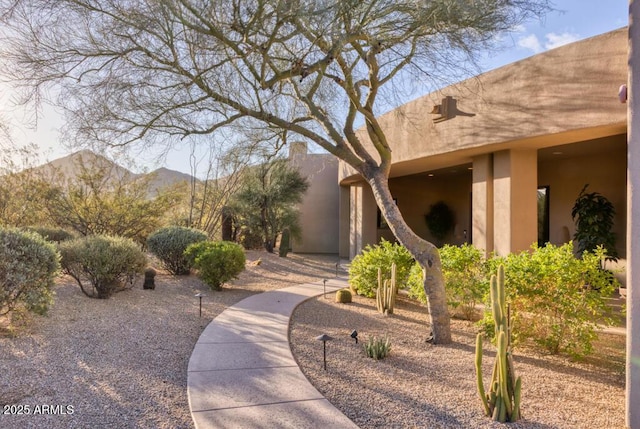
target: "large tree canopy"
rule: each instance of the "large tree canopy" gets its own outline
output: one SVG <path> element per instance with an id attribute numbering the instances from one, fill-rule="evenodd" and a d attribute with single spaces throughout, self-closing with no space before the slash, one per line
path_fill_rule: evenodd
<path id="1" fill-rule="evenodd" d="M 36 92 L 24 93 L 37 101 L 41 90 L 54 84 L 61 104 L 67 109 L 69 124 L 77 138 L 103 141 L 112 145 L 124 145 L 142 139 L 151 143 L 167 136 L 183 137 L 210 134 L 224 126 L 260 123 L 312 141 L 355 168 L 371 186 L 378 205 L 398 240 L 406 246 L 425 269 L 425 283 L 435 343 L 450 342 L 449 320 L 437 248 L 416 236 L 405 223 L 389 192 L 387 180 L 392 159 L 390 145 L 376 118 L 386 89 L 396 88 L 410 75 L 426 81 L 436 69 L 445 74 L 455 71 L 454 65 L 495 41 L 497 35 L 548 9 L 547 0 L 345 0 L 339 1 L 273 0 L 0 0 L 6 28 L 2 56 L 17 80 Z M 364 125 L 370 142 L 362 141 L 354 131 Z"/>

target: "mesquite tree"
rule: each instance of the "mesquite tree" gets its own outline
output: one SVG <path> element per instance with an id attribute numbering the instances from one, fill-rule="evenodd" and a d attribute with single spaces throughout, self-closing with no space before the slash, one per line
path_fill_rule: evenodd
<path id="1" fill-rule="evenodd" d="M 392 161 L 391 144 L 375 116 L 391 105 L 384 95 L 393 96 L 403 84 L 413 79 L 419 85 L 438 75 L 452 77 L 464 59 L 497 40 L 497 35 L 548 9 L 548 0 L 339 0 L 1 0 L 5 39 L 0 43 L 5 70 L 36 92 L 26 93 L 26 99 L 38 100 L 42 89 L 55 85 L 58 101 L 66 109 L 69 126 L 78 138 L 102 141 L 112 145 L 125 145 L 142 139 L 149 143 L 175 136 L 209 135 L 226 126 L 254 126 L 257 122 L 313 142 L 353 167 L 370 184 L 376 201 L 396 238 L 406 246 L 425 270 L 424 285 L 429 301 L 434 343 L 448 343 L 451 338 L 444 286 L 437 247 L 417 236 L 404 221 L 391 196 L 387 183 Z M 359 138 L 354 129 L 365 127 L 368 141 Z"/>

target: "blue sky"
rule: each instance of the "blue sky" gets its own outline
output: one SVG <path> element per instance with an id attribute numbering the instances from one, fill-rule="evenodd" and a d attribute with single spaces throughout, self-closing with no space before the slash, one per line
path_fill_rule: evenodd
<path id="1" fill-rule="evenodd" d="M 500 53 L 485 56 L 482 65 L 484 72 L 553 48 L 600 34 L 628 25 L 628 0 L 570 0 L 555 2 L 555 11 L 550 12 L 542 21 L 527 22 L 511 34 L 506 36 L 501 40 L 504 50 Z M 62 124 L 62 120 L 52 108 L 45 108 L 39 121 L 37 131 L 25 126 L 25 112 L 10 111 L 6 108 L 0 108 L 0 113 L 10 121 L 15 141 L 20 145 L 33 142 L 41 148 L 40 162 L 45 162 L 65 155 L 73 151 L 60 144 L 57 130 Z M 181 150 L 172 150 L 159 162 L 144 165 L 151 170 L 162 166 L 187 173 L 190 172 L 188 147 Z M 5 86 L 0 86 L 0 107 L 8 105 L 11 94 Z M 147 151 L 145 160 L 153 159 Z"/>

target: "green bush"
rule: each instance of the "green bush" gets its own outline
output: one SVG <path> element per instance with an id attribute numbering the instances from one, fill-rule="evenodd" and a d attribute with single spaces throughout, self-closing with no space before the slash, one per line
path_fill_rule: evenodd
<path id="1" fill-rule="evenodd" d="M 396 263 L 396 279 L 399 290 L 411 286 L 408 284 L 411 267 L 414 265 L 413 257 L 405 247 L 395 243 L 391 243 L 383 239 L 380 244 L 373 246 L 367 246 L 362 253 L 356 256 L 350 264 L 349 273 L 349 283 L 353 292 L 369 297 L 374 297 L 378 286 L 378 268 L 382 268 L 382 278 L 391 278 L 391 267 L 394 262 Z"/>
<path id="2" fill-rule="evenodd" d="M 149 251 L 159 259 L 164 268 L 172 274 L 177 275 L 187 275 L 190 271 L 191 265 L 188 259 L 184 255 L 185 251 L 191 244 L 207 240 L 207 236 L 205 232 L 196 229 L 176 226 L 172 226 L 159 229 L 149 236 L 147 240 L 147 244 Z"/>
<path id="3" fill-rule="evenodd" d="M 27 310 L 39 314 L 45 314 L 53 301 L 53 290 L 54 280 L 60 269 L 59 255 L 53 244 L 44 240 L 41 236 L 33 232 L 10 229 L 0 229 L 0 315 L 7 314 L 22 306 Z"/>
<path id="4" fill-rule="evenodd" d="M 64 241 L 73 239 L 75 236 L 70 232 L 66 230 L 61 228 L 57 228 L 38 226 L 31 226 L 23 229 L 30 231 L 35 232 L 42 236 L 45 240 L 58 243 Z"/>
<path id="5" fill-rule="evenodd" d="M 582 258 L 575 258 L 572 242 L 558 247 L 550 244 L 544 247 L 532 246 L 531 252 L 512 254 L 502 260 L 505 267 L 506 279 L 508 285 L 507 298 L 513 318 L 514 343 L 531 340 L 553 354 L 565 352 L 574 357 L 580 357 L 592 352 L 592 343 L 596 336 L 598 324 L 611 324 L 606 300 L 617 286 L 612 280 L 608 272 L 600 268 L 601 261 L 607 256 L 601 248 L 593 252 L 584 251 Z"/>
<path id="6" fill-rule="evenodd" d="M 376 360 L 384 359 L 389 353 L 391 349 L 391 342 L 389 338 L 385 337 L 386 338 L 369 337 L 363 344 L 364 349 L 367 356 Z"/>
<path id="7" fill-rule="evenodd" d="M 61 255 L 61 261 L 64 272 L 74 278 L 85 295 L 96 298 L 105 299 L 110 297 L 113 293 L 132 286 L 136 276 L 143 272 L 146 264 L 146 257 L 133 240 L 121 237 L 99 236 L 88 236 L 60 243 L 59 248 Z"/>
<path id="8" fill-rule="evenodd" d="M 487 263 L 481 250 L 469 244 L 459 246 L 445 245 L 439 250 L 441 258 L 448 305 L 453 314 L 471 320 L 476 313 L 475 308 L 478 303 L 482 302 L 489 290 Z M 427 300 L 422 283 L 412 279 L 409 296 L 426 304 Z M 422 273 L 418 266 L 412 272 L 412 276 L 417 276 L 421 279 Z"/>
<path id="9" fill-rule="evenodd" d="M 246 257 L 243 248 L 239 245 L 235 243 L 223 241 L 218 242 L 208 241 L 191 244 L 186 250 L 184 254 L 187 259 L 198 272 L 199 277 L 214 290 L 220 290 L 223 284 L 238 276 L 245 268 Z"/>

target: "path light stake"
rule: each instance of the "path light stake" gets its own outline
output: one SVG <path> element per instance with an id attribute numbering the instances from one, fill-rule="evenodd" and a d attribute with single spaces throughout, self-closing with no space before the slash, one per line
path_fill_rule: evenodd
<path id="1" fill-rule="evenodd" d="M 323 366 L 325 371 L 327 370 L 326 361 L 326 342 L 333 339 L 333 338 L 327 335 L 327 334 L 323 334 L 319 336 L 316 339 L 323 342 Z"/>
<path id="2" fill-rule="evenodd" d="M 336 262 L 335 266 L 336 268 L 336 277 L 338 277 L 339 262 L 340 261 Z"/>
<path id="3" fill-rule="evenodd" d="M 327 279 L 323 279 L 323 284 L 324 294 L 324 298 L 327 299 L 326 292 L 326 285 Z"/>
<path id="4" fill-rule="evenodd" d="M 357 330 L 353 330 L 350 335 L 351 338 L 355 339 L 355 343 L 358 344 L 358 334 Z"/>
<path id="5" fill-rule="evenodd" d="M 200 293 L 199 293 L 194 296 L 199 298 L 199 316 L 202 317 L 202 299 L 203 295 Z"/>

